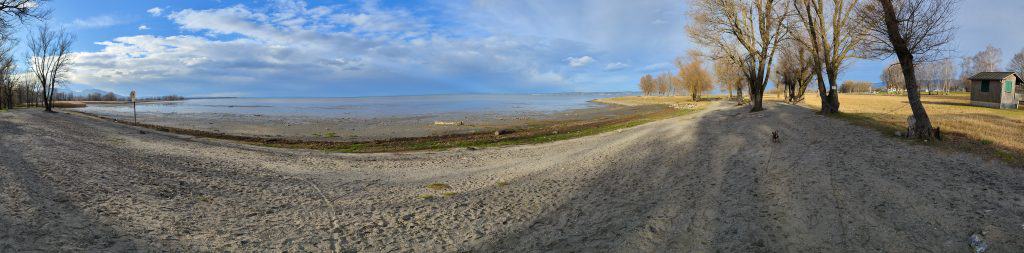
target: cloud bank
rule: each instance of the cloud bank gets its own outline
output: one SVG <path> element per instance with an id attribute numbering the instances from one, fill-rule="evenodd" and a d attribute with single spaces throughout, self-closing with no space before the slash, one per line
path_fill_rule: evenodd
<path id="1" fill-rule="evenodd" d="M 642 66 L 667 61 L 672 57 L 649 57 L 653 55 L 676 55 L 686 40 L 679 31 L 682 24 L 660 21 L 683 17 L 679 1 L 653 1 L 642 3 L 605 3 L 601 1 L 528 1 L 514 3 L 482 0 L 470 2 L 428 1 L 428 9 L 369 1 L 344 4 L 313 6 L 303 1 L 275 1 L 266 5 L 254 6 L 240 4 L 218 8 L 168 10 L 153 8 L 148 13 L 165 19 L 180 30 L 180 34 L 123 36 L 96 43 L 102 50 L 77 53 L 75 67 L 70 76 L 73 83 L 115 90 L 135 88 L 148 93 L 194 95 L 229 93 L 251 96 L 347 96 L 471 92 L 539 92 L 628 89 L 640 70 L 621 62 L 636 62 Z M 607 60 L 604 67 L 589 68 L 597 59 Z"/>

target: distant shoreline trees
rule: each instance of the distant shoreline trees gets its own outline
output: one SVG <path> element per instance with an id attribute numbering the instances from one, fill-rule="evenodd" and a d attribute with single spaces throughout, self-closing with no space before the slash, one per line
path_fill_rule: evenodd
<path id="1" fill-rule="evenodd" d="M 713 90 L 713 75 L 704 67 L 705 63 L 700 53 L 696 51 L 692 51 L 685 57 L 679 57 L 675 60 L 675 64 L 678 71 L 674 74 L 671 72 L 663 72 L 655 77 L 650 74 L 646 74 L 642 76 L 638 85 L 643 96 L 677 96 L 690 95 L 694 101 L 699 101 L 704 93 Z"/>
<path id="2" fill-rule="evenodd" d="M 864 81 L 846 80 L 841 85 L 839 91 L 843 93 L 866 93 L 872 91 L 872 83 Z"/>

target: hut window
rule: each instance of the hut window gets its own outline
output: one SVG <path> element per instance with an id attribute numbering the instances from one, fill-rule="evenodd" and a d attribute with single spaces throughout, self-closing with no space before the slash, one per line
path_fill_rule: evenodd
<path id="1" fill-rule="evenodd" d="M 989 82 L 988 80 L 983 80 L 981 83 L 980 91 L 983 92 L 988 92 L 990 91 Z"/>
<path id="2" fill-rule="evenodd" d="M 1013 82 L 1011 81 L 1005 81 L 1004 90 L 1005 93 L 1010 93 L 1012 91 L 1013 87 Z"/>

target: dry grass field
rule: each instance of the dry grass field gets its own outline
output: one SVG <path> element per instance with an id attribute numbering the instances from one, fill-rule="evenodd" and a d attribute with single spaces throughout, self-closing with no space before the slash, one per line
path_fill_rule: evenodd
<path id="1" fill-rule="evenodd" d="M 960 94 L 947 95 L 924 95 L 922 99 L 929 116 L 934 126 L 940 127 L 943 133 L 944 141 L 938 145 L 960 150 L 965 150 L 997 157 L 1017 165 L 1024 165 L 1024 111 L 989 108 L 970 106 L 969 94 Z M 888 135 L 893 136 L 895 131 L 905 131 L 907 118 L 912 114 L 906 96 L 840 94 L 840 98 L 842 117 L 854 123 L 879 129 Z M 815 109 L 820 108 L 820 102 L 814 94 L 809 94 L 804 103 Z"/>

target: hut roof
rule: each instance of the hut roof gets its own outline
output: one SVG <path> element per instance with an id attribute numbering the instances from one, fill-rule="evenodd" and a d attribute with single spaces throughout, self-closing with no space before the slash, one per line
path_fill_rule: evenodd
<path id="1" fill-rule="evenodd" d="M 1022 82 L 1022 79 L 1013 72 L 981 72 L 969 78 L 971 80 L 1002 80 L 1011 75 L 1015 76 L 1018 82 Z"/>

